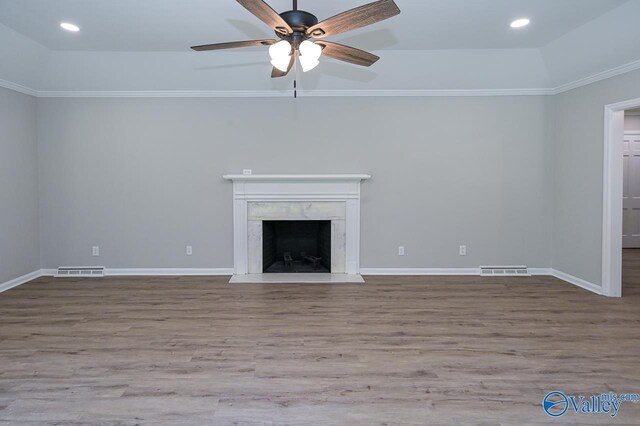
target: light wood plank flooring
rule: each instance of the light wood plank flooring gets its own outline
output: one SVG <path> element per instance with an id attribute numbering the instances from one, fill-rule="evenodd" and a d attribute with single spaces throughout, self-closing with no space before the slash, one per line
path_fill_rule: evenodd
<path id="1" fill-rule="evenodd" d="M 540 407 L 542 397 L 551 389 L 586 395 L 607 392 L 640 392 L 640 251 L 625 253 L 624 299 L 606 299 L 549 277 L 524 278 L 434 277 L 367 277 L 367 284 L 305 285 L 228 285 L 228 278 L 113 278 L 93 280 L 40 279 L 0 295 L 0 424 L 46 425 L 162 425 L 291 424 L 295 425 L 454 424 L 640 424 L 640 404 L 626 403 L 615 420 L 602 415 L 565 415 L 560 421 L 549 418 Z"/>

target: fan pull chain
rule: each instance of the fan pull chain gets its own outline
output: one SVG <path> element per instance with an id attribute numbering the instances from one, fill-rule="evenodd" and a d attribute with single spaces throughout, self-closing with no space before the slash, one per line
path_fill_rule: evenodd
<path id="1" fill-rule="evenodd" d="M 294 79 L 294 98 L 297 98 L 297 80 Z"/>

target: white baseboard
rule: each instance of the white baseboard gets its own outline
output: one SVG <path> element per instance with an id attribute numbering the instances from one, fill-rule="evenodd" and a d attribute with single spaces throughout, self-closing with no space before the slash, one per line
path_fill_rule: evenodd
<path id="1" fill-rule="evenodd" d="M 105 268 L 105 277 L 112 276 L 230 276 L 234 274 L 233 268 Z M 56 272 L 56 269 L 43 269 L 43 276 L 54 276 Z"/>
<path id="2" fill-rule="evenodd" d="M 360 268 L 360 275 L 372 275 L 387 276 L 391 275 L 406 276 L 447 276 L 480 275 L 480 268 Z"/>
<path id="3" fill-rule="evenodd" d="M 599 295 L 603 295 L 602 287 L 582 279 L 563 272 L 558 270 L 552 269 L 550 275 L 551 275 L 559 279 L 587 290 Z"/>
<path id="4" fill-rule="evenodd" d="M 153 268 L 147 269 L 127 268 L 123 269 L 109 268 L 105 270 L 105 276 L 230 276 L 234 274 L 233 268 Z"/>
<path id="5" fill-rule="evenodd" d="M 106 276 L 232 276 L 234 272 L 233 268 L 149 268 L 145 269 L 135 268 L 105 270 Z M 362 268 L 360 272 L 363 275 L 374 275 L 387 276 L 391 275 L 406 276 L 471 276 L 480 274 L 479 268 Z M 599 295 L 603 295 L 602 287 L 572 275 L 550 268 L 529 268 L 531 275 L 544 276 L 552 276 L 569 283 Z M 42 276 L 54 276 L 57 269 L 40 269 L 4 283 L 0 284 L 0 293 L 19 286 Z"/>
<path id="6" fill-rule="evenodd" d="M 531 276 L 551 276 L 552 274 L 552 269 L 550 268 L 528 268 L 529 272 Z"/>
<path id="7" fill-rule="evenodd" d="M 0 293 L 16 287 L 31 281 L 42 276 L 42 270 L 37 270 L 32 272 L 4 283 L 0 284 Z"/>
<path id="8" fill-rule="evenodd" d="M 390 275 L 407 276 L 411 275 L 420 276 L 459 276 L 480 275 L 480 268 L 361 268 L 360 273 L 363 275 L 377 275 L 386 276 Z M 536 276 L 539 275 L 552 275 L 551 268 L 529 268 L 530 275 Z"/>
<path id="9" fill-rule="evenodd" d="M 361 268 L 361 275 L 382 276 L 396 275 L 399 276 L 459 276 L 480 275 L 480 268 Z M 552 276 L 571 284 L 572 284 L 599 295 L 603 295 L 602 288 L 597 285 L 563 272 L 550 268 L 529 268 L 529 271 L 532 276 Z"/>

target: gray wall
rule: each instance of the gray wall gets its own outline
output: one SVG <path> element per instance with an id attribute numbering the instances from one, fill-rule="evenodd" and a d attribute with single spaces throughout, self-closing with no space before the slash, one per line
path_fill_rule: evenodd
<path id="1" fill-rule="evenodd" d="M 36 99 L 10 90 L 0 88 L 0 284 L 31 272 L 40 268 L 38 227 L 38 192 L 37 169 L 36 116 Z"/>
<path id="2" fill-rule="evenodd" d="M 602 214 L 603 209 L 602 200 L 604 135 L 604 105 L 640 97 L 640 71 L 635 71 L 561 94 L 551 98 L 554 132 L 554 198 L 553 267 L 559 270 L 601 286 Z"/>
<path id="3" fill-rule="evenodd" d="M 144 99 L 39 99 L 38 106 L 41 192 L 42 250 L 44 267 L 97 264 L 115 268 L 193 267 L 206 268 L 233 267 L 231 184 L 222 180 L 221 175 L 252 167 L 254 173 L 371 173 L 374 177 L 363 185 L 362 218 L 362 267 L 476 267 L 482 264 L 527 264 L 533 267 L 551 266 L 551 146 L 548 142 L 548 97 L 474 97 L 454 98 Z M 468 257 L 458 257 L 458 245 L 468 244 Z M 93 244 L 101 246 L 101 257 L 90 257 Z M 397 257 L 397 246 L 406 246 L 406 257 Z M 194 246 L 194 256 L 185 256 L 186 244 Z"/>

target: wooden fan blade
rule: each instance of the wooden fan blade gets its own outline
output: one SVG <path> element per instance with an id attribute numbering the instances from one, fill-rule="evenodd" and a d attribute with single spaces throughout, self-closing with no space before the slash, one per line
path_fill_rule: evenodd
<path id="1" fill-rule="evenodd" d="M 275 67 L 273 67 L 271 77 L 274 78 L 278 78 L 286 76 L 289 73 L 293 66 L 295 62 L 295 54 L 291 55 L 291 59 L 287 69 L 288 70 L 284 71 L 284 72 Z"/>
<path id="2" fill-rule="evenodd" d="M 323 47 L 322 54 L 332 58 L 336 59 L 357 65 L 366 66 L 371 66 L 380 59 L 378 56 L 362 50 L 348 46 L 322 40 L 315 43 Z"/>
<path id="3" fill-rule="evenodd" d="M 290 34 L 294 31 L 292 29 L 283 18 L 266 3 L 262 0 L 236 0 L 239 3 L 259 19 L 279 33 L 284 34 Z"/>
<path id="4" fill-rule="evenodd" d="M 373 24 L 392 17 L 399 14 L 400 10 L 393 0 L 379 0 L 347 11 L 325 20 L 311 27 L 307 30 L 307 34 L 317 38 L 321 38 L 342 33 Z"/>
<path id="5" fill-rule="evenodd" d="M 215 44 L 211 44 L 196 46 L 192 46 L 191 49 L 198 51 L 205 51 L 226 49 L 246 47 L 259 46 L 266 46 L 271 45 L 277 42 L 276 40 L 272 39 L 264 39 L 262 40 L 254 40 L 235 42 L 219 43 Z"/>

